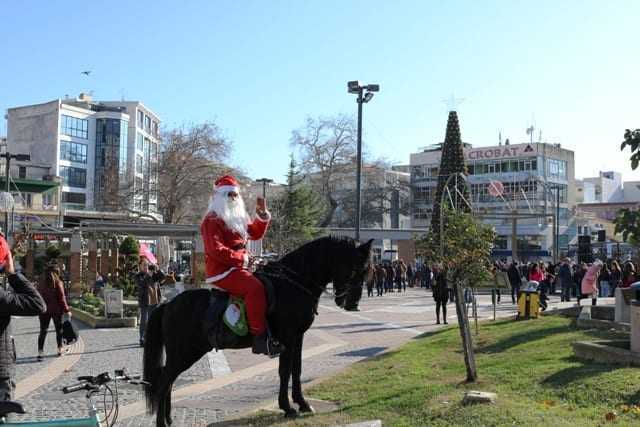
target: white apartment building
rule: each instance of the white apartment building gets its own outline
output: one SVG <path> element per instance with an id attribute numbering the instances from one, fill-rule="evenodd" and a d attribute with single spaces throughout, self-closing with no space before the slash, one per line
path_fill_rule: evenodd
<path id="1" fill-rule="evenodd" d="M 571 210 L 575 205 L 574 152 L 561 148 L 559 144 L 533 143 L 523 143 L 472 148 L 468 143 L 464 149 L 473 206 L 480 212 L 488 214 L 495 213 L 506 214 L 513 210 L 523 213 L 552 214 L 556 212 L 556 200 L 559 195 L 559 246 L 564 252 L 575 234 L 575 226 L 571 220 Z M 441 149 L 438 145 L 410 155 L 412 197 L 411 228 L 429 227 L 438 180 L 441 154 Z M 517 223 L 518 256 L 527 257 L 551 256 L 554 237 L 551 219 L 540 216 L 536 218 L 519 219 Z M 508 219 L 487 219 L 483 221 L 494 226 L 498 237 L 495 243 L 493 256 L 508 257 L 511 253 L 512 220 Z M 490 182 L 500 182 L 504 190 L 502 197 L 492 196 L 489 191 Z"/>
<path id="2" fill-rule="evenodd" d="M 23 106 L 9 109 L 7 115 L 7 147 L 10 152 L 31 154 L 31 161 L 27 163 L 12 162 L 13 175 L 17 171 L 19 176 L 31 179 L 42 179 L 46 176 L 58 176 L 62 178 L 62 188 L 58 199 L 51 202 L 61 205 L 65 219 L 102 218 L 123 219 L 135 212 L 157 216 L 157 171 L 159 147 L 158 131 L 161 121 L 152 111 L 139 102 L 94 102 L 90 96 L 82 94 L 76 99 L 59 99 L 41 104 Z"/>

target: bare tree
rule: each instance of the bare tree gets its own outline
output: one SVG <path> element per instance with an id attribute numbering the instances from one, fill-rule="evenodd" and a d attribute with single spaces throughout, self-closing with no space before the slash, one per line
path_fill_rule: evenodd
<path id="1" fill-rule="evenodd" d="M 233 144 L 223 135 L 219 127 L 213 122 L 205 122 L 201 124 L 185 126 L 167 131 L 163 134 L 160 157 L 158 196 L 159 209 L 166 223 L 197 223 L 201 218 L 210 197 L 214 180 L 225 173 L 236 173 L 234 169 L 225 164 Z"/>
<path id="2" fill-rule="evenodd" d="M 339 115 L 334 117 L 307 118 L 304 126 L 292 132 L 291 146 L 300 153 L 302 171 L 310 177 L 314 189 L 319 192 L 325 203 L 325 214 L 317 226 L 324 227 L 329 225 L 339 204 L 335 196 L 337 176 L 355 168 L 356 143 L 356 127 L 352 117 L 344 115 Z"/>

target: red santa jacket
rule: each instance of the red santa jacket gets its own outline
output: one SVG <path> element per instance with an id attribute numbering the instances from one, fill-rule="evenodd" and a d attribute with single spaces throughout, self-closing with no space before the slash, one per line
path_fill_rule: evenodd
<path id="1" fill-rule="evenodd" d="M 231 229 L 213 211 L 206 215 L 201 224 L 200 229 L 204 245 L 207 283 L 213 283 L 226 277 L 231 271 L 248 267 L 248 253 L 245 247 L 247 242 L 242 235 Z M 257 217 L 247 227 L 249 240 L 259 240 L 265 235 L 271 217 L 264 220 Z"/>

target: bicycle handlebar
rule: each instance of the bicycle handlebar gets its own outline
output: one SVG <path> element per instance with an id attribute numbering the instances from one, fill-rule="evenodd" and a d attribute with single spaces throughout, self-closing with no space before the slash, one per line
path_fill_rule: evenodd
<path id="1" fill-rule="evenodd" d="M 67 394 L 75 392 L 82 390 L 97 390 L 98 388 L 97 386 L 87 383 L 80 383 L 82 384 L 78 384 L 71 386 L 66 386 L 62 388 L 63 394 Z"/>
<path id="2" fill-rule="evenodd" d="M 141 376 L 139 374 L 131 375 L 126 374 L 124 369 L 120 370 L 115 370 L 112 376 L 108 371 L 95 376 L 80 376 L 76 378 L 81 382 L 74 385 L 62 387 L 62 391 L 66 394 L 76 392 L 81 390 L 94 391 L 98 390 L 103 386 L 114 381 L 125 381 L 137 385 L 149 385 L 146 381 L 140 380 Z"/>

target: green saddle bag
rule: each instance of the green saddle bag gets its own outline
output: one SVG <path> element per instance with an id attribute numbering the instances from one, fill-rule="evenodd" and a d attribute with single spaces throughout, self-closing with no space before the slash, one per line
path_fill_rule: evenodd
<path id="1" fill-rule="evenodd" d="M 242 299 L 234 296 L 230 296 L 228 305 L 223 315 L 223 321 L 232 332 L 239 336 L 247 336 L 249 329 L 246 314 L 246 305 Z"/>

